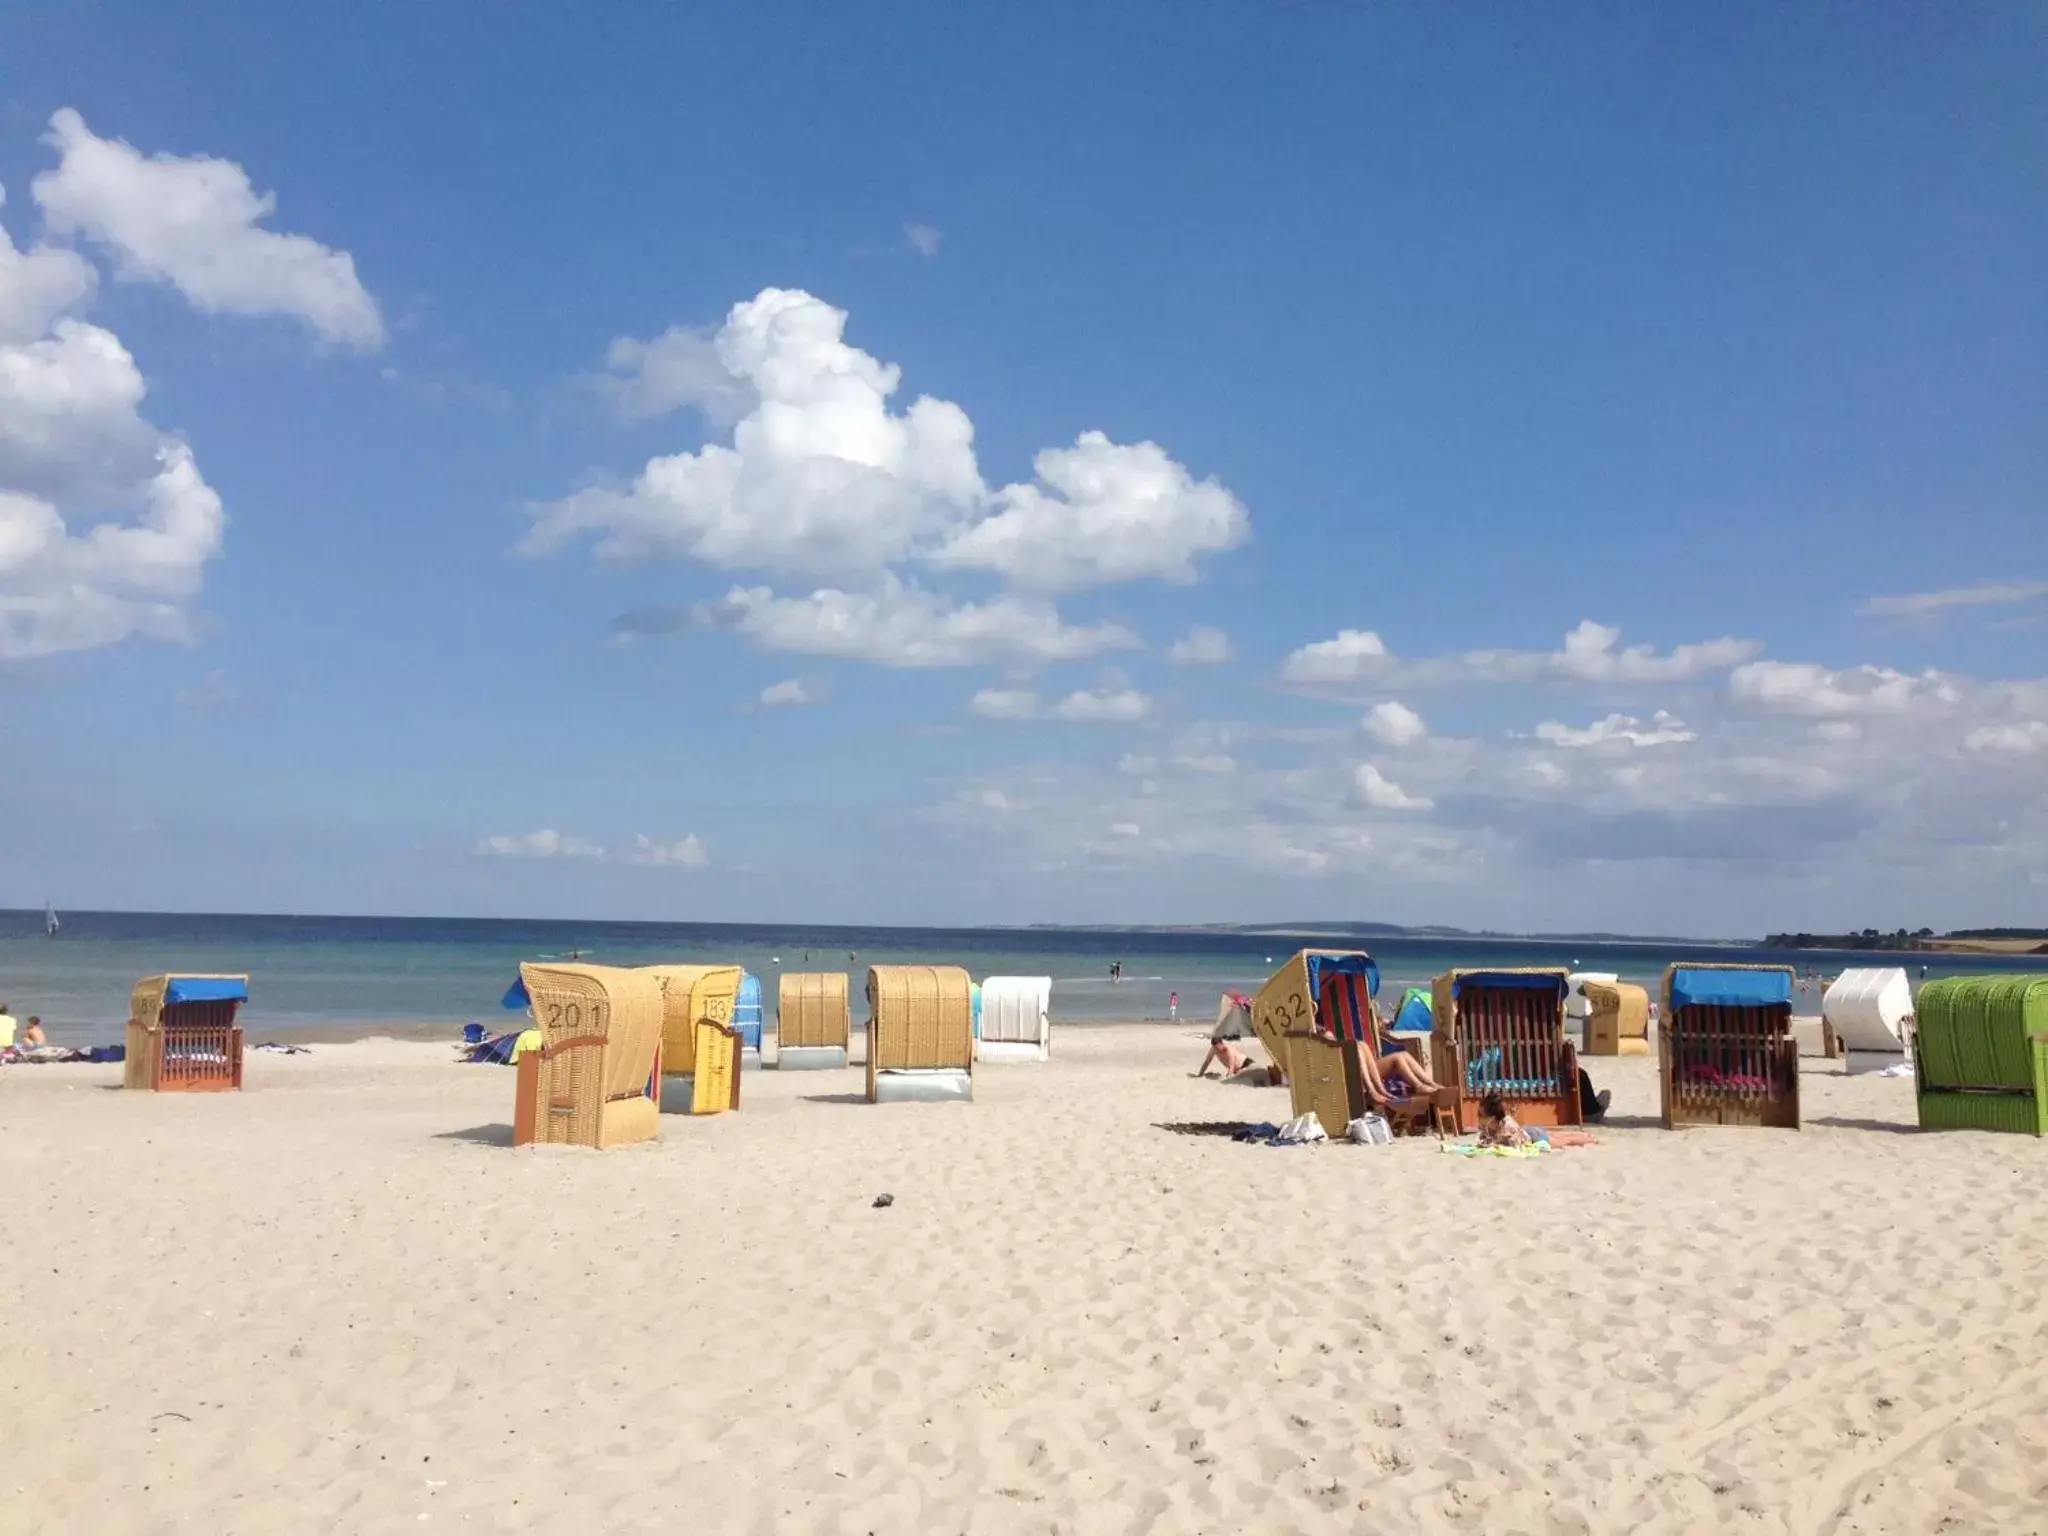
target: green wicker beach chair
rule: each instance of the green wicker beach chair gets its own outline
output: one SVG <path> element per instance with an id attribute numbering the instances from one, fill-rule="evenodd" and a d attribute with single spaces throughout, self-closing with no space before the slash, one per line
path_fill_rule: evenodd
<path id="1" fill-rule="evenodd" d="M 1959 977 L 1930 983 L 1919 993 L 1914 1048 L 1920 1126 L 1932 1129 L 1979 1129 L 2048 1136 L 2048 975 Z"/>

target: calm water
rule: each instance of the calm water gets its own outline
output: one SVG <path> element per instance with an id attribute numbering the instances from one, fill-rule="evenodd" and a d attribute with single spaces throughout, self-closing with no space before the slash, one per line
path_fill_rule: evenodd
<path id="1" fill-rule="evenodd" d="M 771 1015 L 777 974 L 784 969 L 857 969 L 871 963 L 918 962 L 960 964 L 978 979 L 989 974 L 1051 975 L 1055 1017 L 1130 1020 L 1165 1017 L 1170 992 L 1179 992 L 1182 1017 L 1207 1021 L 1223 988 L 1254 989 L 1300 940 L 1176 933 L 599 923 L 436 919 L 65 913 L 60 937 L 45 938 L 41 912 L 0 912 L 0 998 L 18 1018 L 40 1014 L 55 1041 L 72 1044 L 117 1042 L 135 980 L 165 970 L 249 973 L 252 999 L 243 1016 L 253 1036 L 339 1021 L 503 1020 L 498 1003 L 520 960 L 580 951 L 601 963 L 738 962 L 763 977 Z M 1369 942 L 1390 987 L 1417 984 L 1454 965 L 1553 964 L 1619 972 L 1626 978 L 1652 984 L 1675 958 L 1763 960 L 1828 971 L 1883 958 L 1821 951 L 1775 952 L 1740 947 L 1402 939 Z M 1927 960 L 1928 977 L 1989 970 L 2048 970 L 2048 958 Z M 1108 965 L 1121 959 L 1126 977 L 1121 986 L 1108 983 Z M 1917 978 L 1922 959 L 1906 957 Z"/>

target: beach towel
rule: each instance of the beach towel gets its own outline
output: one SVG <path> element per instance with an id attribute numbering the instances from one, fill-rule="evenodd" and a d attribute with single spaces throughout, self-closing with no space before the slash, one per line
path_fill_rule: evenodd
<path id="1" fill-rule="evenodd" d="M 1468 1157 L 1491 1157 L 1525 1159 L 1544 1155 L 1551 1150 L 1547 1142 L 1533 1140 L 1520 1147 L 1490 1146 L 1480 1146 L 1473 1143 L 1442 1143 L 1442 1150 L 1447 1153 Z"/>

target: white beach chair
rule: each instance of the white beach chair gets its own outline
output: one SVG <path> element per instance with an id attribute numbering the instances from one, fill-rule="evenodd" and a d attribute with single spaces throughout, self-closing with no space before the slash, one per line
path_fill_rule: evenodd
<path id="1" fill-rule="evenodd" d="M 983 1063 L 1044 1062 L 1050 1058 L 1049 1000 L 1050 977 L 988 977 L 982 984 L 976 1057 Z"/>
<path id="2" fill-rule="evenodd" d="M 1915 1002 L 1907 971 L 1896 966 L 1846 969 L 1827 989 L 1822 1004 L 1824 1019 L 1844 1054 L 1846 1072 L 1870 1074 L 1909 1062 Z"/>

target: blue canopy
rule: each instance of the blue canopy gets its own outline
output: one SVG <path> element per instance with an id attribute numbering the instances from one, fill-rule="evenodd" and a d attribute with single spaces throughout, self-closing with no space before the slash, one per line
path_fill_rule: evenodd
<path id="1" fill-rule="evenodd" d="M 1469 987 L 1482 987 L 1490 990 L 1507 989 L 1523 989 L 1547 991 L 1561 997 L 1565 992 L 1567 984 L 1565 975 L 1560 974 L 1501 971 L 1473 971 L 1459 974 L 1454 981 L 1453 996 L 1460 995 Z"/>
<path id="2" fill-rule="evenodd" d="M 170 977 L 168 983 L 165 998 L 166 1005 L 206 1002 L 246 1002 L 249 997 L 246 980 L 242 978 L 194 977 Z"/>
<path id="3" fill-rule="evenodd" d="M 743 1045 L 754 1050 L 760 1050 L 763 1024 L 762 989 L 759 978 L 743 970 L 732 1017 L 732 1027 L 741 1036 Z"/>
<path id="4" fill-rule="evenodd" d="M 1380 974 L 1375 961 L 1366 952 L 1334 953 L 1312 953 L 1307 958 L 1308 981 L 1311 995 L 1320 999 L 1325 978 L 1332 975 L 1353 974 L 1367 977 L 1367 996 L 1376 996 L 1380 983 Z"/>
<path id="5" fill-rule="evenodd" d="M 507 1010 L 524 1009 L 530 1006 L 530 998 L 524 986 L 523 976 L 515 976 L 514 981 L 501 1000 L 501 1006 Z"/>
<path id="6" fill-rule="evenodd" d="M 1694 1005 L 1746 1008 L 1757 1007 L 1790 1006 L 1792 999 L 1792 977 L 1784 971 L 1700 967 L 1675 969 L 1672 978 L 1672 1005 L 1674 1009 Z"/>

